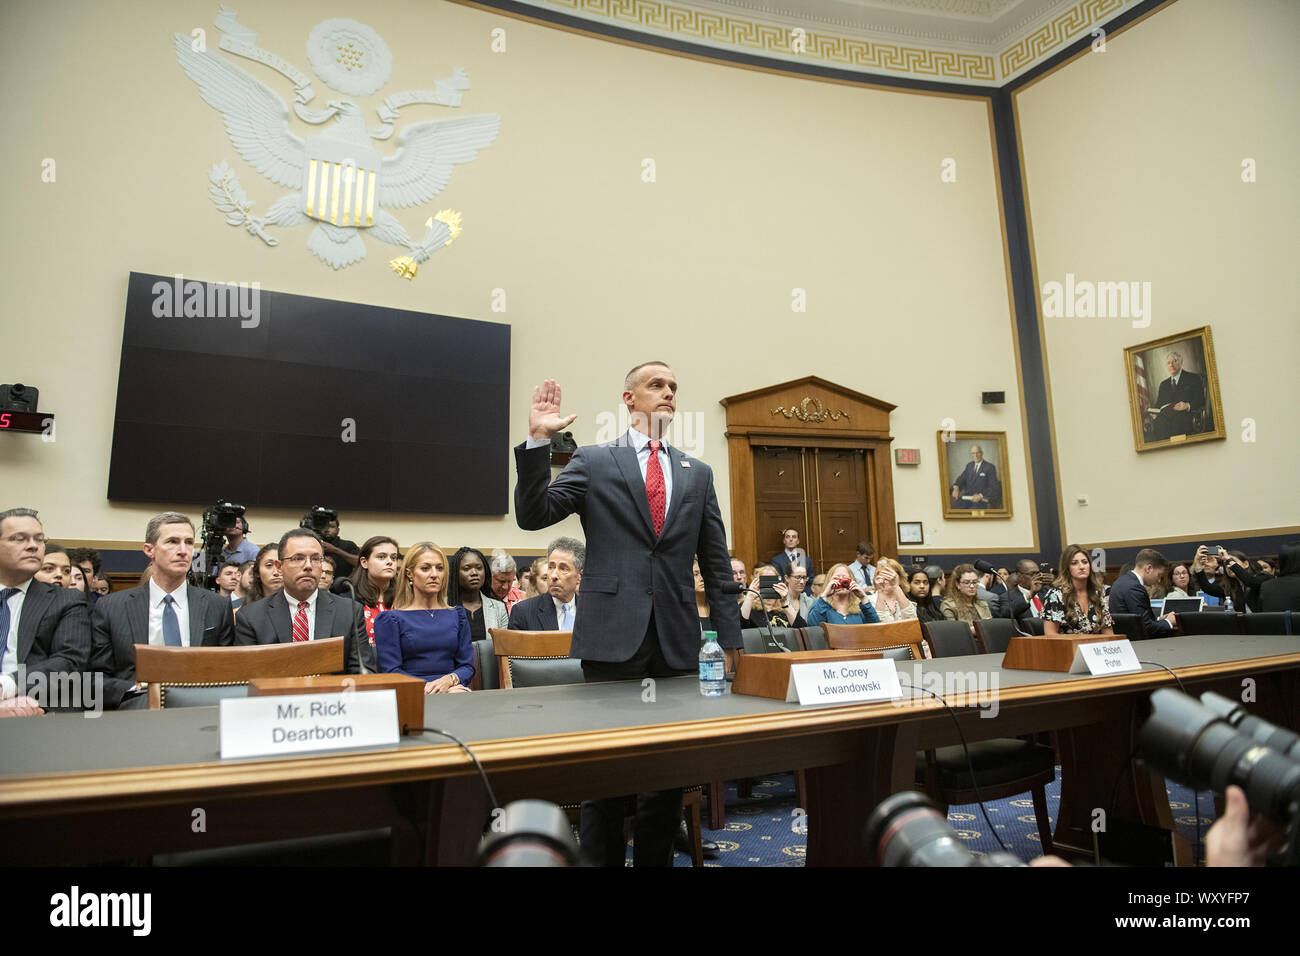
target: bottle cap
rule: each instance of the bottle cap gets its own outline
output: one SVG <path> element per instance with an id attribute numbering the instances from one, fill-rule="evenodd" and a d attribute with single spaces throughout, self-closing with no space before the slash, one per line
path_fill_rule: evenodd
<path id="1" fill-rule="evenodd" d="M 704 631 L 702 639 L 705 642 L 713 641 L 716 642 L 717 636 L 716 631 Z"/>

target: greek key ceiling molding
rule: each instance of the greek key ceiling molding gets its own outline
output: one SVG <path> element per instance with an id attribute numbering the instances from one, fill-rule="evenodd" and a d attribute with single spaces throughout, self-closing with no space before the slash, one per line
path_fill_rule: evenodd
<path id="1" fill-rule="evenodd" d="M 521 0 L 527 4 L 626 29 L 732 51 L 859 72 L 982 86 L 999 86 L 1081 38 L 1089 36 L 1094 28 L 1140 0 L 837 0 Z"/>

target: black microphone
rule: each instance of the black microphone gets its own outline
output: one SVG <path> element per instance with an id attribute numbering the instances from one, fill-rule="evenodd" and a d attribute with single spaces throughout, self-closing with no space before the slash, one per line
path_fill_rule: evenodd
<path id="1" fill-rule="evenodd" d="M 982 574 L 991 573 L 1005 582 L 1005 580 L 995 567 L 987 561 L 982 559 L 976 559 L 973 563 L 974 568 Z"/>
<path id="2" fill-rule="evenodd" d="M 729 595 L 736 595 L 749 590 L 743 585 L 732 580 L 730 581 L 722 582 L 720 586 L 721 593 Z"/>

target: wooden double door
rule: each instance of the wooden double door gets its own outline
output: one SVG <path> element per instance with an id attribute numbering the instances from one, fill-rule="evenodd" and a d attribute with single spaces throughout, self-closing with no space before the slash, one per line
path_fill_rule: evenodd
<path id="1" fill-rule="evenodd" d="M 875 540 L 871 523 L 871 468 L 867 458 L 873 452 L 862 448 L 846 448 L 757 445 L 752 448 L 757 561 L 764 562 L 782 549 L 783 530 L 793 528 L 799 531 L 801 546 L 808 552 L 818 573 L 837 562 L 850 563 L 855 559 L 858 541 Z"/>

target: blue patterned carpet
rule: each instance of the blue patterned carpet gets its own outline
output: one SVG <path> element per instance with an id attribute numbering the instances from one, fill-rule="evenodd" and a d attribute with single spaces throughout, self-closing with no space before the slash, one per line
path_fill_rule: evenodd
<path id="1" fill-rule="evenodd" d="M 739 800 L 734 781 L 726 783 L 726 829 L 714 831 L 707 828 L 707 800 L 704 839 L 720 844 L 717 858 L 705 861 L 705 866 L 741 867 L 804 866 L 806 840 L 800 815 L 796 813 L 793 773 L 775 773 L 755 780 L 751 799 Z M 1042 854 L 1030 795 L 1026 793 L 1020 797 L 986 803 L 989 817 L 1009 852 L 1027 861 Z M 977 805 L 951 806 L 948 819 L 957 833 L 975 853 L 995 852 L 1000 849 Z M 1169 782 L 1170 804 L 1178 830 L 1195 846 L 1196 836 L 1192 791 Z M 1204 835 L 1214 820 L 1213 796 L 1202 793 L 1200 799 L 1202 855 Z M 1052 812 L 1059 803 L 1060 771 L 1055 782 L 1047 787 L 1048 806 Z M 675 855 L 674 866 L 691 866 L 690 857 L 680 852 Z M 859 835 L 845 835 L 849 839 L 860 839 Z M 631 866 L 630 842 L 627 860 Z"/>

